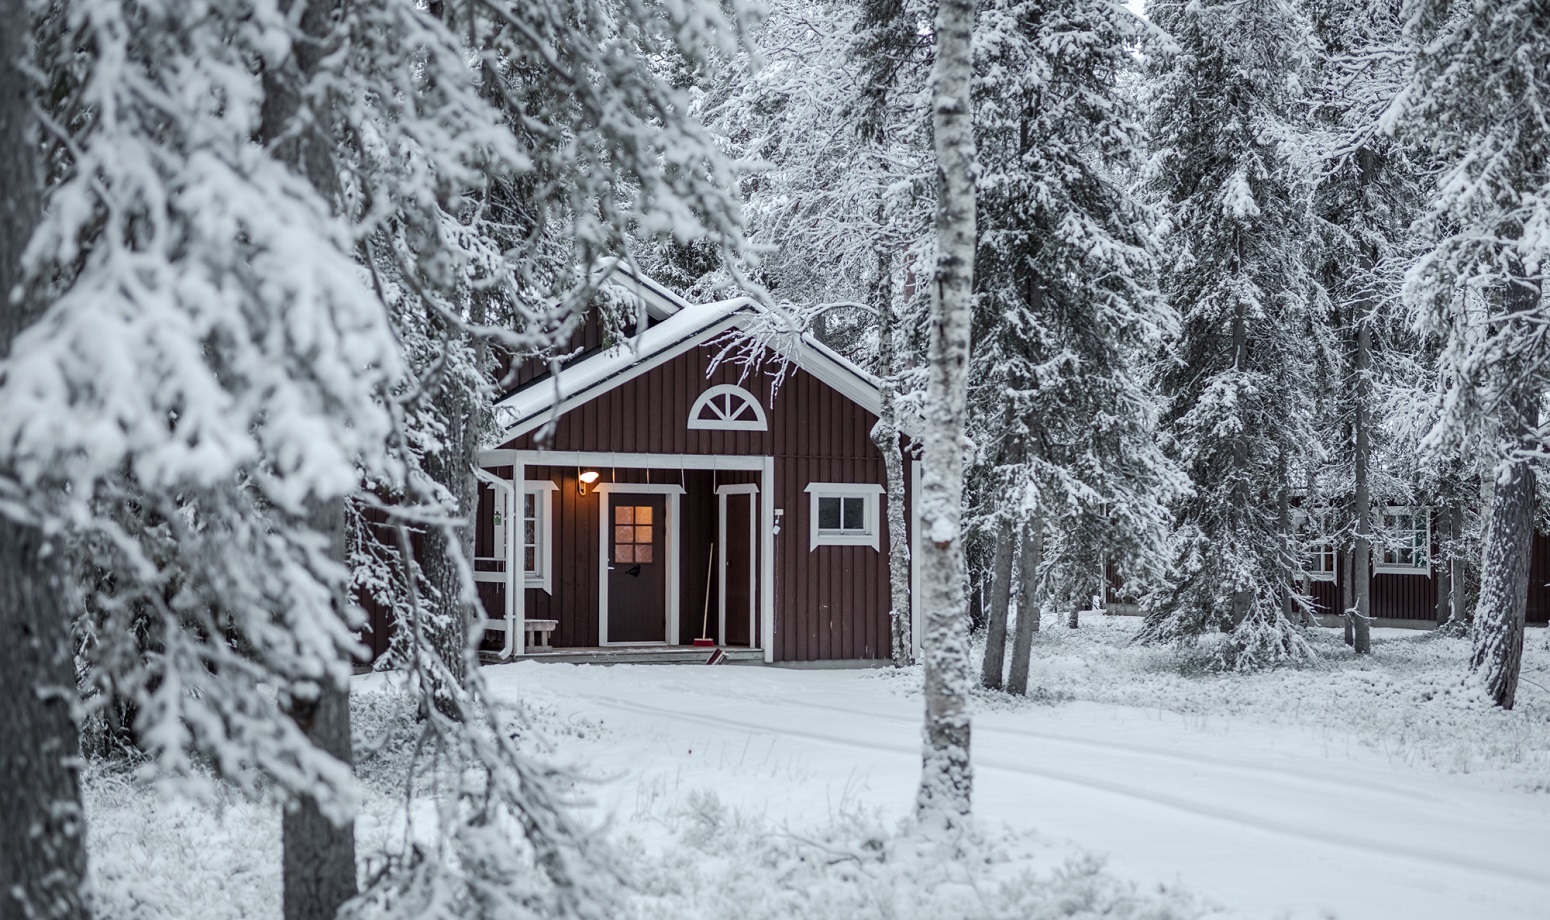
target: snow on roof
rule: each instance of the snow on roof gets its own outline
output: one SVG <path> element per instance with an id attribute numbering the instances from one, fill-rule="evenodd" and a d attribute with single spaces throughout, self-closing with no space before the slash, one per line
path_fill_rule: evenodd
<path id="1" fill-rule="evenodd" d="M 672 313 L 631 339 L 586 358 L 495 403 L 495 418 L 503 429 L 502 441 L 520 436 L 684 352 L 736 328 L 747 328 L 765 309 L 751 298 L 742 297 L 706 304 L 692 305 L 621 263 L 613 263 L 627 282 L 654 298 L 671 297 Z M 880 410 L 878 380 L 808 334 L 775 336 L 767 343 L 771 349 L 875 414 Z"/>

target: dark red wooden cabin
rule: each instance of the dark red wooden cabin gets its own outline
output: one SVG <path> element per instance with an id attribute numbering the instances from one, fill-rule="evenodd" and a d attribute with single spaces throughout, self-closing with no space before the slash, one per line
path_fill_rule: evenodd
<path id="1" fill-rule="evenodd" d="M 579 332 L 581 354 L 556 373 L 540 362 L 518 372 L 518 387 L 494 407 L 503 434 L 498 447 L 483 452 L 475 561 L 480 593 L 503 658 L 528 655 L 528 624 L 554 620 L 549 644 L 556 649 L 680 646 L 704 635 L 725 647 L 757 650 L 765 662 L 885 659 L 890 656 L 890 602 L 884 459 L 870 437 L 879 406 L 876 380 L 808 336 L 788 335 L 768 343 L 780 359 L 755 370 L 718 358 L 761 317 L 761 307 L 747 299 L 691 305 L 645 279 L 625 278 L 645 305 L 643 328 L 627 341 L 606 348 L 595 323 Z M 908 520 L 913 531 L 916 464 L 906 456 Z"/>

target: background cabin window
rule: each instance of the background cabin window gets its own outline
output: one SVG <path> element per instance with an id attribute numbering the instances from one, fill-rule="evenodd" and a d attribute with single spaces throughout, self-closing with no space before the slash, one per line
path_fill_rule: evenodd
<path id="1" fill-rule="evenodd" d="M 1302 509 L 1292 511 L 1293 523 L 1297 538 L 1303 547 L 1302 574 L 1313 581 L 1331 581 L 1335 579 L 1336 567 L 1336 544 L 1327 538 L 1331 531 L 1326 516 L 1327 509 L 1315 509 L 1311 513 Z"/>
<path id="2" fill-rule="evenodd" d="M 649 505 L 635 506 L 618 505 L 614 507 L 614 543 L 613 562 L 623 564 L 650 564 L 654 562 L 655 523 L 653 507 Z"/>
<path id="3" fill-rule="evenodd" d="M 1321 543 L 1312 545 L 1309 551 L 1304 563 L 1306 573 L 1311 579 L 1321 581 L 1331 581 L 1335 579 L 1336 551 L 1333 543 Z"/>
<path id="4" fill-rule="evenodd" d="M 694 403 L 689 413 L 688 429 L 709 429 L 763 431 L 767 430 L 767 420 L 761 405 L 751 393 L 735 385 L 723 384 L 708 388 Z"/>
<path id="5" fill-rule="evenodd" d="M 1380 515 L 1380 541 L 1375 551 L 1375 571 L 1402 574 L 1425 574 L 1429 572 L 1430 532 L 1428 509 L 1394 507 L 1381 510 Z"/>
<path id="6" fill-rule="evenodd" d="M 811 548 L 826 545 L 865 545 L 877 550 L 879 543 L 879 497 L 883 491 L 881 486 L 858 483 L 814 483 L 809 485 L 811 526 L 810 531 Z"/>

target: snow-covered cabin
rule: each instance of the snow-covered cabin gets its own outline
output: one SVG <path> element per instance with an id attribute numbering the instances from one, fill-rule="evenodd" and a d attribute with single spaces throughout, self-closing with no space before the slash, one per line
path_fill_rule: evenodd
<path id="1" fill-rule="evenodd" d="M 543 361 L 518 369 L 516 388 L 494 406 L 501 444 L 483 453 L 475 554 L 476 582 L 492 628 L 487 641 L 503 658 L 536 654 L 650 655 L 710 637 L 736 658 L 772 662 L 887 660 L 890 654 L 890 583 L 884 458 L 870 437 L 880 405 L 876 380 L 810 336 L 786 335 L 771 344 L 789 364 L 778 388 L 771 368 L 752 371 L 735 362 L 717 362 L 730 339 L 757 321 L 762 307 L 747 298 L 692 305 L 648 279 L 625 275 L 623 282 L 645 303 L 646 328 L 624 342 L 605 348 L 599 323 L 588 323 L 575 343 L 580 353 L 554 374 Z M 906 509 L 914 531 L 917 463 L 905 456 Z"/>

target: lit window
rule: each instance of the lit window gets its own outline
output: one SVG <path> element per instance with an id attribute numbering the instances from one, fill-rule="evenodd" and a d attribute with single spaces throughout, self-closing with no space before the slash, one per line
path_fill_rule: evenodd
<path id="1" fill-rule="evenodd" d="M 1380 526 L 1374 569 L 1381 572 L 1401 574 L 1428 574 L 1430 567 L 1429 511 L 1424 508 L 1391 507 L 1382 510 L 1379 516 Z"/>
<path id="2" fill-rule="evenodd" d="M 879 485 L 856 483 L 811 483 L 806 490 L 810 495 L 810 540 L 812 549 L 824 545 L 863 545 L 877 549 L 879 545 L 878 507 L 883 488 Z"/>
<path id="3" fill-rule="evenodd" d="M 614 507 L 614 545 L 613 562 L 623 564 L 654 564 L 654 550 L 656 529 L 653 506 L 648 505 L 638 506 L 619 505 Z"/>

